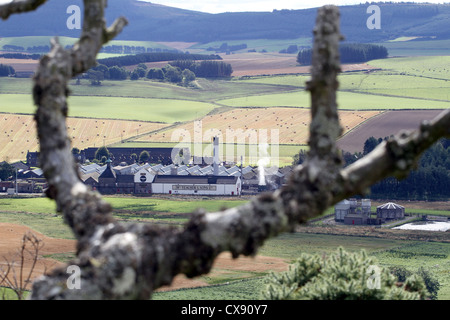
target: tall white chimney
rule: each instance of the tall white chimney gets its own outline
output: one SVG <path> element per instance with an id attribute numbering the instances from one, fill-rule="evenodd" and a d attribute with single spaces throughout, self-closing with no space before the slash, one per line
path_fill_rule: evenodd
<path id="1" fill-rule="evenodd" d="M 217 176 L 219 175 L 219 139 L 216 135 L 213 139 L 213 163 L 214 175 Z"/>

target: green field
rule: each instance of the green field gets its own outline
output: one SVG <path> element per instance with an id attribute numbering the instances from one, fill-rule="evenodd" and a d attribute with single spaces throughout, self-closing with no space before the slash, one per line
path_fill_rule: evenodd
<path id="1" fill-rule="evenodd" d="M 200 78 L 196 81 L 198 85 L 196 88 L 188 88 L 168 83 L 141 79 L 136 81 L 127 80 L 123 81 L 112 81 L 108 80 L 102 81 L 102 86 L 91 86 L 89 80 L 81 80 L 81 85 L 76 85 L 76 80 L 72 81 L 70 85 L 71 95 L 76 96 L 93 96 L 131 98 L 147 98 L 166 99 L 189 100 L 203 102 L 213 102 L 224 99 L 269 93 L 274 93 L 287 92 L 298 89 L 296 87 L 236 81 L 220 80 L 211 80 Z M 29 79 L 17 78 L 4 78 L 0 77 L 0 94 L 31 94 L 32 90 L 32 81 Z"/>
<path id="2" fill-rule="evenodd" d="M 154 122 L 171 123 L 189 121 L 208 114 L 215 106 L 211 104 L 207 103 L 193 101 L 169 99 L 120 98 L 116 97 L 76 96 L 71 96 L 68 101 L 69 105 L 69 117 L 75 117 L 113 119 L 147 121 Z M 13 94 L 6 94 L 1 96 L 2 105 L 0 107 L 0 112 L 7 113 L 34 114 L 35 110 L 31 95 Z"/>
<path id="3" fill-rule="evenodd" d="M 445 109 L 450 108 L 450 101 L 438 101 L 422 99 L 395 97 L 374 94 L 374 93 L 367 94 L 355 92 L 341 91 L 337 93 L 337 101 L 340 109 L 351 110 L 383 110 L 406 109 Z M 298 92 L 255 96 L 241 98 L 221 100 L 217 103 L 232 107 L 301 107 L 305 108 L 310 106 L 310 97 L 308 92 L 304 91 Z"/>
<path id="4" fill-rule="evenodd" d="M 450 40 L 436 40 L 414 41 L 404 41 L 408 39 L 404 37 L 403 39 L 401 38 L 396 41 L 377 43 L 384 46 L 389 50 L 389 55 L 394 57 L 399 56 L 441 56 L 448 55 L 450 51 Z"/>

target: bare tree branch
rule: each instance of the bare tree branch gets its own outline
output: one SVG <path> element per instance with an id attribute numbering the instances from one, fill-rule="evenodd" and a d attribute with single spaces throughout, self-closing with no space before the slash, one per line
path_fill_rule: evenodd
<path id="1" fill-rule="evenodd" d="M 88 189 L 77 176 L 65 123 L 67 115 L 68 80 L 94 65 L 96 55 L 102 45 L 120 31 L 127 22 L 120 18 L 110 29 L 106 29 L 103 17 L 106 0 L 85 0 L 85 17 L 81 38 L 72 50 L 66 51 L 54 40 L 50 54 L 41 59 L 33 91 L 40 144 L 42 168 L 49 184 L 48 196 L 55 200 L 66 221 L 72 229 L 78 241 L 76 264 L 81 268 L 81 290 L 69 289 L 66 284 L 68 277 L 64 269 L 56 270 L 34 282 L 31 299 L 148 299 L 156 288 L 170 284 L 175 275 L 182 273 L 192 277 L 209 272 L 216 256 L 223 251 L 230 251 L 234 257 L 241 255 L 254 255 L 266 239 L 294 229 L 296 225 L 320 214 L 330 206 L 347 196 L 359 193 L 368 186 L 367 175 L 372 183 L 389 175 L 407 172 L 420 153 L 440 137 L 449 134 L 450 121 L 448 114 L 408 136 L 397 138 L 377 149 L 368 158 L 346 169 L 342 169 L 342 162 L 334 141 L 342 131 L 337 116 L 336 91 L 338 86 L 337 75 L 340 69 L 338 43 L 341 38 L 339 27 L 339 12 L 336 6 L 326 6 L 319 9 L 316 23 L 312 77 L 308 85 L 311 96 L 312 121 L 309 154 L 304 164 L 295 168 L 287 185 L 273 193 L 262 194 L 243 206 L 216 213 L 197 212 L 183 230 L 138 224 L 126 225 L 116 222 L 111 215 L 111 206 L 102 200 L 99 194 Z"/>
<path id="2" fill-rule="evenodd" d="M 36 10 L 39 6 L 43 5 L 47 0 L 13 0 L 12 2 L 2 5 L 0 5 L 0 17 L 3 21 L 4 20 L 8 19 L 10 15 L 14 14 L 27 12 Z"/>

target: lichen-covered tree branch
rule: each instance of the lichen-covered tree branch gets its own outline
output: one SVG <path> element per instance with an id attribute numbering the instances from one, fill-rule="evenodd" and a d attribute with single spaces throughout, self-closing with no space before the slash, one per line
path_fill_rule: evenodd
<path id="1" fill-rule="evenodd" d="M 14 0 L 11 2 L 0 6 L 0 18 L 4 20 L 8 19 L 12 14 L 15 14 L 27 12 L 36 10 L 39 6 L 43 5 L 47 0 Z"/>
<path id="2" fill-rule="evenodd" d="M 441 137 L 450 136 L 450 109 L 443 113 L 438 119 L 423 125 L 415 132 L 402 134 L 383 144 L 362 160 L 344 169 L 335 141 L 341 133 L 336 100 L 338 85 L 337 76 L 340 70 L 339 43 L 342 37 L 339 28 L 340 21 L 338 7 L 326 6 L 319 9 L 314 34 L 314 50 L 311 77 L 307 87 L 311 94 L 312 123 L 310 129 L 310 150 L 306 161 L 295 169 L 287 184 L 275 192 L 261 194 L 242 206 L 216 213 L 196 212 L 184 228 L 164 228 L 143 224 L 121 224 L 113 219 L 111 206 L 96 192 L 91 190 L 79 180 L 71 151 L 71 145 L 65 123 L 68 112 L 67 98 L 69 94 L 68 81 L 96 64 L 96 56 L 102 45 L 113 38 L 126 24 L 126 19 L 120 18 L 108 30 L 103 19 L 106 0 L 84 0 L 84 18 L 82 35 L 73 49 L 65 50 L 54 39 L 51 52 L 42 58 L 34 80 L 33 96 L 37 109 L 35 117 L 38 129 L 42 168 L 49 185 L 47 196 L 55 200 L 67 223 L 72 228 L 77 240 L 77 258 L 70 263 L 79 266 L 81 273 L 81 289 L 70 289 L 67 285 L 68 275 L 63 267 L 35 280 L 30 299 L 148 299 L 156 288 L 169 284 L 178 273 L 193 277 L 210 272 L 215 259 L 221 252 L 230 251 L 235 258 L 241 255 L 255 255 L 264 241 L 281 233 L 292 231 L 299 225 L 320 214 L 330 206 L 349 196 L 362 193 L 372 184 L 390 175 L 406 176 L 423 152 Z"/>

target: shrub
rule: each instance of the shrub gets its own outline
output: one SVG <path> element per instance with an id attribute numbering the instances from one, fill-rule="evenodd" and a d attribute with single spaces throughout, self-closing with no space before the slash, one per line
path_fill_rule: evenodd
<path id="1" fill-rule="evenodd" d="M 278 300 L 399 300 L 415 300 L 424 299 L 425 287 L 423 280 L 415 275 L 408 277 L 402 285 L 386 268 L 379 267 L 375 258 L 369 256 L 363 251 L 356 253 L 349 253 L 340 247 L 337 252 L 328 256 L 304 254 L 285 272 L 272 274 L 266 278 L 266 285 L 261 293 L 263 299 Z"/>

